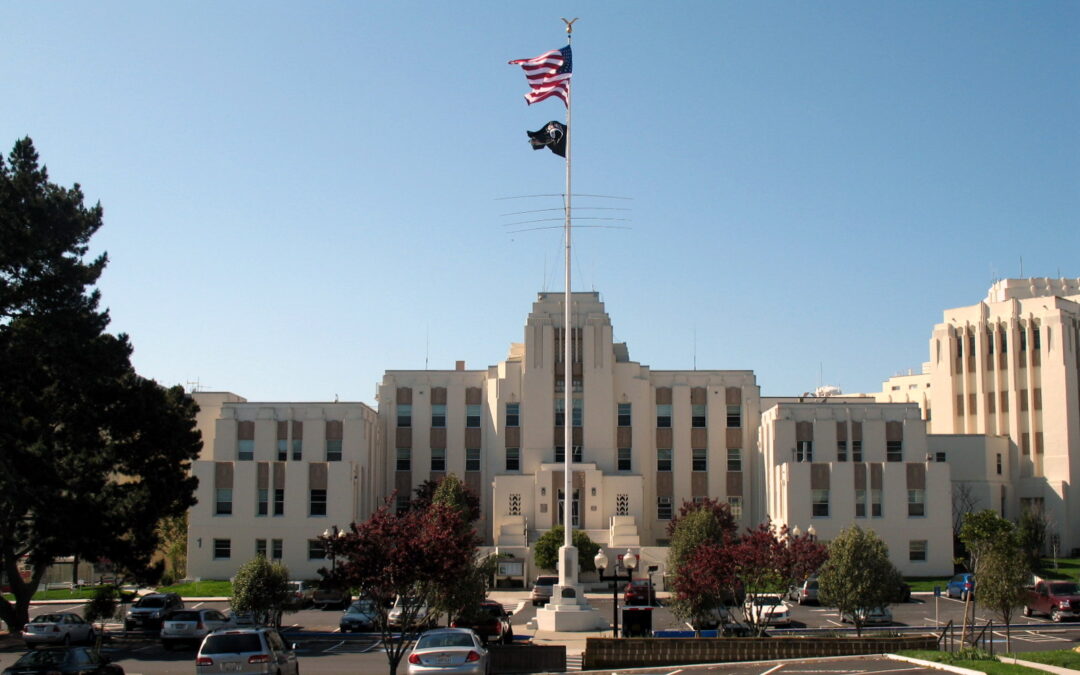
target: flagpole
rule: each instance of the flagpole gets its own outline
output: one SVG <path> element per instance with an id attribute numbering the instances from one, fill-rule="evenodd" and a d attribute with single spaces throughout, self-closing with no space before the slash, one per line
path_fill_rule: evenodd
<path id="1" fill-rule="evenodd" d="M 572 528 L 572 456 L 573 452 L 572 435 L 573 410 L 572 405 L 572 362 L 571 295 L 571 205 L 572 201 L 571 182 L 571 112 L 572 82 L 567 81 L 566 116 L 566 182 L 564 203 L 565 217 L 564 232 L 565 250 L 564 345 L 564 547 L 573 548 Z M 576 570 L 560 570 L 562 577 L 561 582 L 565 585 L 568 580 L 576 579 Z M 572 41 L 572 27 L 577 18 L 568 22 L 565 18 L 568 46 Z"/>

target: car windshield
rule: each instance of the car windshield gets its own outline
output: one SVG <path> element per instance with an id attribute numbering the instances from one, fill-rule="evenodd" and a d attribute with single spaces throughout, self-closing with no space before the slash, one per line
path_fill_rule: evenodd
<path id="1" fill-rule="evenodd" d="M 553 586 L 557 582 L 558 578 L 553 576 L 551 577 L 539 577 L 536 581 L 534 585 L 537 586 Z"/>
<path id="2" fill-rule="evenodd" d="M 135 607 L 146 608 L 162 608 L 165 604 L 165 600 L 161 597 L 143 597 L 134 604 Z"/>
<path id="3" fill-rule="evenodd" d="M 40 650 L 28 652 L 18 659 L 14 666 L 54 666 L 62 664 L 65 660 L 66 654 L 66 650 L 54 649 Z"/>
<path id="4" fill-rule="evenodd" d="M 43 615 L 40 615 L 34 618 L 30 623 L 59 623 L 63 621 L 63 615 L 59 614 L 47 614 Z"/>
<path id="5" fill-rule="evenodd" d="M 631 582 L 632 586 L 642 588 L 647 588 L 649 584 L 648 580 L 635 580 Z"/>
<path id="6" fill-rule="evenodd" d="M 1071 595 L 1080 594 L 1077 583 L 1056 583 L 1051 585 L 1051 592 L 1056 595 Z"/>
<path id="7" fill-rule="evenodd" d="M 261 642 L 257 633 L 226 633 L 222 634 L 212 634 L 206 638 L 201 650 L 201 654 L 229 654 L 255 652 L 262 651 Z"/>
<path id="8" fill-rule="evenodd" d="M 466 633 L 439 633 L 433 634 L 429 633 L 422 636 L 417 644 L 416 649 L 442 648 L 449 647 L 474 647 L 471 636 Z"/>
<path id="9" fill-rule="evenodd" d="M 374 609 L 374 605 L 369 601 L 365 601 L 363 602 L 354 602 L 347 611 L 354 614 L 363 613 L 371 613 Z"/>
<path id="10" fill-rule="evenodd" d="M 172 614 L 170 620 L 173 621 L 196 621 L 200 618 L 198 612 L 188 611 L 180 611 Z"/>
<path id="11" fill-rule="evenodd" d="M 774 606 L 780 604 L 780 599 L 773 597 L 759 597 L 754 600 L 754 605 L 767 606 Z"/>

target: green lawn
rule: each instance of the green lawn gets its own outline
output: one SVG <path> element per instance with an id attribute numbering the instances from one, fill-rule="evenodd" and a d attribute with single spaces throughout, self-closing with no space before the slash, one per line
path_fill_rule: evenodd
<path id="1" fill-rule="evenodd" d="M 1070 650 L 1058 650 L 1054 651 L 1032 652 L 1026 652 L 1014 654 L 1019 659 L 1072 669 L 1075 670 L 1080 670 L 1080 653 Z"/>
<path id="2" fill-rule="evenodd" d="M 159 592 L 174 592 L 179 594 L 183 597 L 231 597 L 232 593 L 232 589 L 231 582 L 227 580 L 205 580 L 201 581 L 193 582 L 159 588 Z"/>
<path id="3" fill-rule="evenodd" d="M 906 650 L 899 652 L 900 655 L 930 661 L 942 663 L 984 672 L 993 675 L 1044 675 L 1044 671 L 1008 664 L 1002 663 L 985 655 L 985 658 L 970 658 L 946 652 L 934 651 Z"/>
<path id="4" fill-rule="evenodd" d="M 1080 581 L 1080 559 L 1072 558 L 1060 558 L 1055 561 L 1052 559 L 1043 559 L 1040 568 L 1037 572 L 1038 575 L 1046 578 L 1057 579 L 1067 579 L 1075 581 Z"/>

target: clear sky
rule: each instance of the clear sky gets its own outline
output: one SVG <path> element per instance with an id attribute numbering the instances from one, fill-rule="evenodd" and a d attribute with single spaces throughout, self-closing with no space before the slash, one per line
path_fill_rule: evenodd
<path id="1" fill-rule="evenodd" d="M 563 290 L 561 231 L 510 232 L 513 222 L 558 214 L 503 215 L 560 206 L 559 197 L 499 198 L 563 192 L 563 163 L 549 151 L 531 151 L 524 132 L 566 115 L 556 98 L 527 107 L 523 71 L 506 63 L 565 45 L 562 17 L 579 17 L 573 38 L 573 192 L 632 198 L 627 200 L 576 198 L 576 215 L 627 218 L 621 229 L 582 229 L 574 236 L 574 290 L 598 290 L 632 359 L 659 369 L 753 369 L 765 395 L 791 395 L 833 383 L 850 392 L 878 390 L 884 378 L 927 361 L 929 333 L 944 309 L 978 303 L 998 277 L 1080 275 L 1080 36 L 1080 2 L 928 1 L 702 2 L 112 2 L 7 1 L 0 4 L 0 145 L 6 155 L 18 137 L 31 136 L 56 183 L 81 183 L 90 201 L 103 203 L 106 223 L 93 242 L 111 261 L 100 285 L 115 331 L 131 335 L 138 372 L 164 383 L 234 391 L 252 400 L 358 400 L 372 403 L 384 370 L 493 366 L 519 341 L 536 292 Z"/>

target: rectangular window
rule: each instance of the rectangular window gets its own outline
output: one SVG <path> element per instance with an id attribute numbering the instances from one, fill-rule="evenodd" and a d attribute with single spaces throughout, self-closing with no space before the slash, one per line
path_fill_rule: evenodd
<path id="1" fill-rule="evenodd" d="M 468 404 L 466 407 L 466 428 L 480 428 L 481 404 Z"/>
<path id="2" fill-rule="evenodd" d="M 254 452 L 254 439 L 239 439 L 237 447 L 237 456 L 239 461 L 248 461 L 253 460 Z"/>
<path id="3" fill-rule="evenodd" d="M 837 462 L 847 462 L 847 441 L 843 440 L 837 440 Z"/>
<path id="4" fill-rule="evenodd" d="M 862 447 L 862 440 L 851 440 L 851 454 L 853 462 L 863 462 Z"/>
<path id="5" fill-rule="evenodd" d="M 632 452 L 631 448 L 618 448 L 618 460 L 617 471 L 632 471 Z"/>
<path id="6" fill-rule="evenodd" d="M 902 461 L 902 441 L 886 441 L 886 459 L 890 462 L 898 462 Z"/>
<path id="7" fill-rule="evenodd" d="M 812 491 L 812 517 L 829 517 L 829 489 L 817 489 Z"/>
<path id="8" fill-rule="evenodd" d="M 216 492 L 215 515 L 232 515 L 232 488 L 218 488 Z"/>
<path id="9" fill-rule="evenodd" d="M 671 427 L 672 407 L 670 404 L 657 404 L 656 409 L 656 426 L 659 428 L 667 428 Z"/>
<path id="10" fill-rule="evenodd" d="M 231 559 L 231 539 L 213 539 L 213 559 Z"/>
<path id="11" fill-rule="evenodd" d="M 813 462 L 813 441 L 797 441 L 796 446 L 796 462 Z"/>
<path id="12" fill-rule="evenodd" d="M 871 489 L 871 517 L 878 518 L 883 517 L 882 500 L 882 493 L 880 489 Z"/>
<path id="13" fill-rule="evenodd" d="M 282 488 L 275 488 L 274 493 L 274 515 L 279 516 L 284 515 L 285 499 L 285 490 Z"/>
<path id="14" fill-rule="evenodd" d="M 672 520 L 672 498 L 669 496 L 662 496 L 657 498 L 657 520 Z"/>
<path id="15" fill-rule="evenodd" d="M 743 498 L 740 496 L 729 496 L 727 500 L 731 514 L 736 520 L 741 519 L 743 511 Z"/>
<path id="16" fill-rule="evenodd" d="M 288 457 L 288 439 L 277 439 L 277 461 L 286 461 Z"/>
<path id="17" fill-rule="evenodd" d="M 326 439 L 326 457 L 327 461 L 341 461 L 342 457 L 342 439 Z"/>
<path id="18" fill-rule="evenodd" d="M 707 471 L 707 449 L 692 449 L 692 471 L 699 472 Z"/>
<path id="19" fill-rule="evenodd" d="M 572 446 L 572 463 L 581 463 L 583 460 L 583 447 L 579 445 Z"/>
<path id="20" fill-rule="evenodd" d="M 691 406 L 691 427 L 700 428 L 706 427 L 707 423 L 707 405 L 695 404 Z"/>
<path id="21" fill-rule="evenodd" d="M 302 438 L 294 438 L 292 441 L 292 460 L 297 461 L 302 460 L 302 455 L 303 443 Z"/>
<path id="22" fill-rule="evenodd" d="M 554 462 L 558 464 L 565 463 L 565 448 L 562 446 L 555 446 L 555 455 Z"/>
<path id="23" fill-rule="evenodd" d="M 1003 467 L 1002 453 L 996 453 L 996 471 L 997 475 L 1002 475 Z"/>
<path id="24" fill-rule="evenodd" d="M 734 405 L 727 405 L 726 423 L 728 428 L 741 428 L 741 405 L 736 404 Z"/>
<path id="25" fill-rule="evenodd" d="M 479 448 L 467 448 L 466 452 L 465 471 L 481 471 L 481 456 Z"/>
<path id="26" fill-rule="evenodd" d="M 431 464 L 430 471 L 446 471 L 446 448 L 431 448 Z"/>
<path id="27" fill-rule="evenodd" d="M 327 512 L 327 489 L 311 489 L 309 501 L 309 516 L 325 516 Z"/>
<path id="28" fill-rule="evenodd" d="M 866 518 L 866 490 L 860 489 L 855 491 L 855 518 Z"/>
<path id="29" fill-rule="evenodd" d="M 914 562 L 926 562 L 927 558 L 927 540 L 911 540 L 909 543 L 909 561 Z"/>
<path id="30" fill-rule="evenodd" d="M 259 516 L 266 516 L 269 512 L 269 489 L 257 489 L 257 509 L 256 514 Z"/>
<path id="31" fill-rule="evenodd" d="M 572 425 L 575 427 L 582 427 L 583 423 L 583 399 L 573 399 L 572 402 L 573 409 L 572 413 Z"/>
<path id="32" fill-rule="evenodd" d="M 672 471 L 672 449 L 657 449 L 657 472 L 668 472 Z"/>
<path id="33" fill-rule="evenodd" d="M 516 447 L 507 447 L 505 453 L 505 471 L 520 471 L 520 449 Z"/>
<path id="34" fill-rule="evenodd" d="M 729 448 L 727 451 L 727 471 L 739 472 L 742 471 L 741 449 L 735 448 Z"/>
<path id="35" fill-rule="evenodd" d="M 937 452 L 935 456 L 935 462 L 947 462 L 947 457 L 946 452 Z"/>
<path id="36" fill-rule="evenodd" d="M 317 539 L 308 540 L 308 560 L 316 560 L 325 559 L 327 555 L 326 547 L 323 542 Z"/>
<path id="37" fill-rule="evenodd" d="M 398 494 L 395 503 L 395 508 L 397 515 L 403 514 L 409 510 L 410 506 L 410 499 L 407 494 L 403 495 Z"/>
<path id="38" fill-rule="evenodd" d="M 506 403 L 506 412 L 505 427 L 518 427 L 520 418 L 520 403 Z"/>
<path id="39" fill-rule="evenodd" d="M 397 427 L 411 427 L 412 415 L 412 404 L 397 404 Z"/>
<path id="40" fill-rule="evenodd" d="M 446 404 L 431 404 L 431 428 L 446 428 Z"/>
<path id="41" fill-rule="evenodd" d="M 565 399 L 561 397 L 554 398 L 555 426 L 560 427 L 565 425 Z"/>
<path id="42" fill-rule="evenodd" d="M 271 560 L 281 560 L 283 557 L 283 539 L 271 539 Z"/>
<path id="43" fill-rule="evenodd" d="M 396 471 L 411 471 L 411 448 L 397 448 L 396 453 Z"/>
<path id="44" fill-rule="evenodd" d="M 909 517 L 920 517 L 925 516 L 925 491 L 921 489 L 908 489 L 908 513 Z"/>
<path id="45" fill-rule="evenodd" d="M 632 411 L 632 404 L 628 403 L 619 403 L 617 407 L 617 426 L 622 427 L 631 427 Z"/>
<path id="46" fill-rule="evenodd" d="M 267 553 L 267 539 L 255 539 L 255 555 L 258 556 L 266 557 Z"/>

